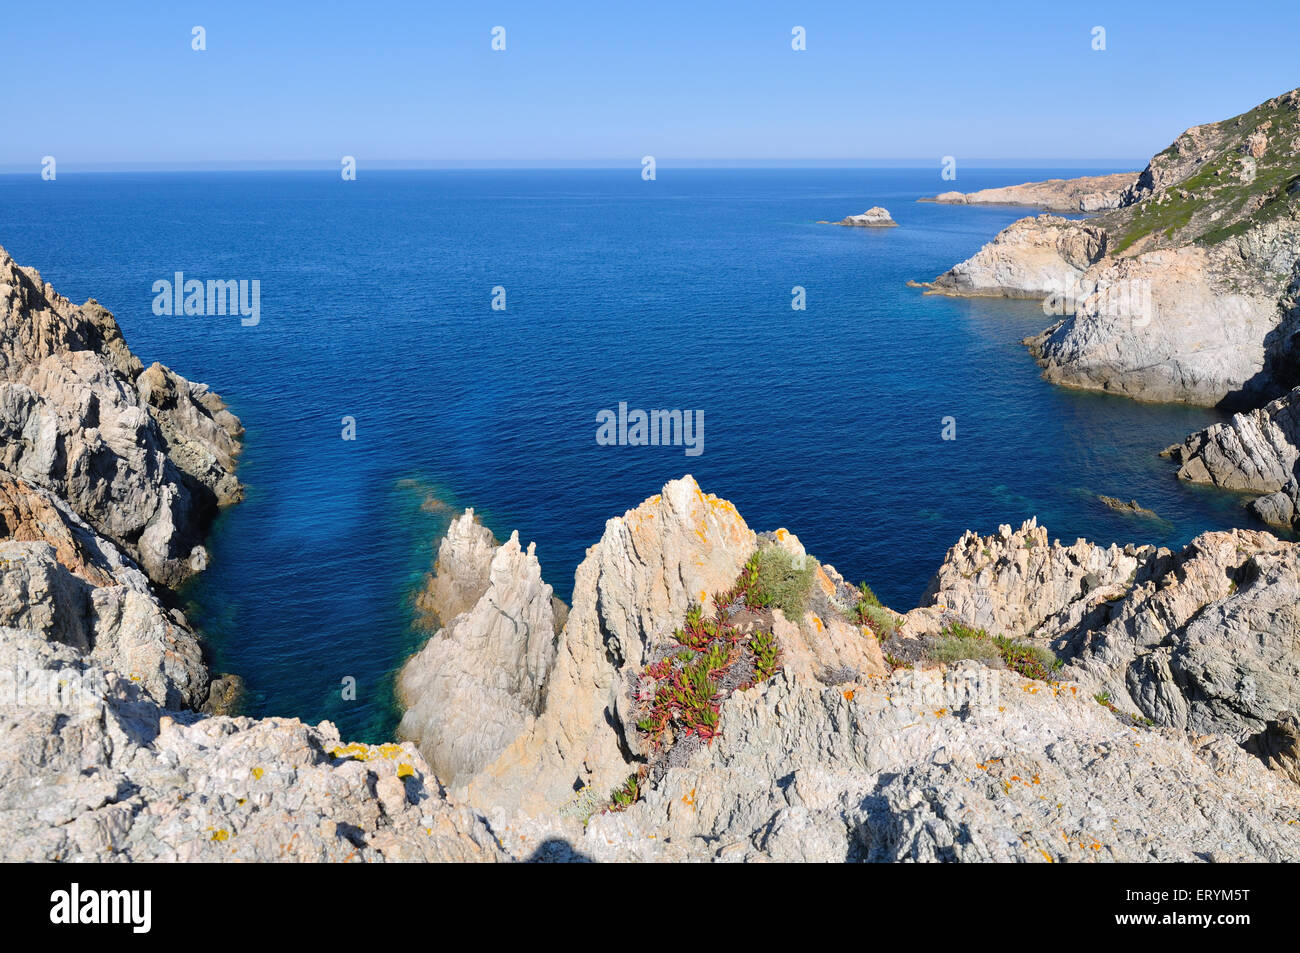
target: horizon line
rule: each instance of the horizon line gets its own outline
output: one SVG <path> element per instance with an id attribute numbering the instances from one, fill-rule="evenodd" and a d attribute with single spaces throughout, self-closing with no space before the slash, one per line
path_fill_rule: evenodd
<path id="1" fill-rule="evenodd" d="M 58 174 L 96 174 L 162 172 L 245 172 L 268 171 L 339 172 L 343 157 L 337 160 L 204 160 L 188 162 L 97 162 L 58 164 Z M 549 170 L 624 169 L 640 174 L 641 159 L 579 159 L 356 159 L 357 171 L 474 170 Z M 849 169 L 856 168 L 941 169 L 942 159 L 910 157 L 882 158 L 692 158 L 656 157 L 656 168 L 716 168 L 720 169 L 771 168 L 822 168 Z M 1120 168 L 1136 171 L 1144 168 L 1150 159 L 1106 157 L 973 157 L 964 159 L 957 157 L 958 167 L 988 169 L 1057 168 Z M 40 175 L 43 169 L 40 160 L 28 164 L 0 163 L 0 176 Z"/>

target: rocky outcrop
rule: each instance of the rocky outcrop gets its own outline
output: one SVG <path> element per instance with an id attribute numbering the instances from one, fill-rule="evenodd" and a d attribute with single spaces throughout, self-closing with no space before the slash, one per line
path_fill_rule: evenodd
<path id="1" fill-rule="evenodd" d="M 949 617 L 1004 635 L 1029 638 L 1050 648 L 1066 662 L 1059 677 L 1076 682 L 1088 694 L 1103 694 L 1119 709 L 1186 732 L 1220 734 L 1239 742 L 1260 731 L 1281 712 L 1300 706 L 1300 547 L 1264 533 L 1243 530 L 1203 533 L 1179 553 L 1153 547 L 1102 548 L 1081 540 L 1069 547 L 1047 543 L 1045 531 L 1031 521 L 1015 533 L 1005 526 L 993 537 L 966 536 L 950 551 L 919 609 L 909 613 L 906 633 L 932 633 Z"/>
<path id="2" fill-rule="evenodd" d="M 1295 361 L 1300 326 L 1300 213 L 1293 184 L 1300 172 L 1300 161 L 1291 143 L 1300 138 L 1300 93 L 1297 89 L 1230 120 L 1190 129 L 1150 164 L 1107 210 L 1082 224 L 1044 216 L 1014 223 L 967 261 L 924 286 L 941 294 L 1043 298 L 1046 311 L 1062 320 L 1027 342 L 1049 379 L 1068 386 L 1110 391 L 1145 400 L 1253 406 L 1296 384 Z"/>
<path id="3" fill-rule="evenodd" d="M 1051 211 L 1091 213 L 1119 207 L 1139 178 L 1139 174 L 1134 172 L 1063 179 L 1053 179 L 1005 187 L 985 189 L 967 193 L 949 191 L 921 201 L 943 204 L 979 204 L 1032 206 Z"/>
<path id="4" fill-rule="evenodd" d="M 1056 682 L 1036 682 L 976 663 L 892 672 L 869 630 L 846 623 L 841 613 L 854 593 L 831 567 L 817 565 L 808 611 L 796 622 L 772 613 L 783 665 L 777 677 L 730 694 L 721 708 L 720 730 L 710 742 L 683 746 L 647 775 L 637 767 L 650 755 L 636 731 L 635 671 L 662 655 L 662 639 L 692 604 L 712 605 L 711 593 L 726 589 L 754 547 L 782 546 L 798 566 L 811 556 L 784 530 L 754 538 L 724 502 L 705 496 L 688 477 L 610 525 L 579 571 L 573 612 L 560 637 L 541 713 L 499 759 L 463 789 L 518 859 L 837 860 L 1279 859 L 1300 856 L 1285 829 L 1300 798 L 1287 773 L 1293 762 L 1284 712 L 1296 707 L 1300 548 L 1262 533 L 1209 533 L 1183 551 L 1054 542 L 1034 520 L 986 538 L 967 533 L 951 551 L 925 598 L 902 622 L 902 643 L 932 635 L 954 620 L 1048 647 L 1066 661 Z M 711 563 L 719 569 L 708 582 L 680 585 L 681 566 Z M 636 794 L 619 810 L 604 812 L 619 786 Z M 563 696 L 554 687 L 562 664 L 566 669 Z M 631 610 L 647 601 L 656 607 L 649 616 Z"/>
<path id="5" fill-rule="evenodd" d="M 108 541 L 96 536 L 88 526 L 49 493 L 8 477 L 0 477 L 0 498 L 6 503 L 2 518 L 9 534 L 0 544 L 0 626 L 35 634 L 42 640 L 72 648 L 88 661 L 114 670 L 141 687 L 157 703 L 177 708 L 201 706 L 208 696 L 209 677 L 198 639 L 178 610 L 165 610 L 143 573 Z M 28 521 L 14 522 L 14 511 L 27 513 Z"/>
<path id="6" fill-rule="evenodd" d="M 1141 569 L 1151 563 L 1157 552 L 1153 547 L 1100 547 L 1081 539 L 1066 547 L 1057 540 L 1049 541 L 1047 529 L 1032 518 L 1015 531 L 1008 525 L 1000 526 L 996 534 L 985 538 L 969 531 L 951 548 L 920 602 L 920 607 L 907 615 L 906 632 L 915 635 L 937 633 L 944 618 L 952 617 L 974 627 L 1017 638 L 1045 631 L 1063 631 L 1078 625 L 1099 602 L 1135 581 Z"/>
<path id="7" fill-rule="evenodd" d="M 495 760 L 542 710 L 550 668 L 555 659 L 557 630 L 551 587 L 543 582 L 532 544 L 523 551 L 516 533 L 489 560 L 486 589 L 470 608 L 454 617 L 403 667 L 398 679 L 398 694 L 405 710 L 399 729 L 399 737 L 415 740 L 442 781 L 457 790 Z M 439 570 L 451 573 L 448 581 L 435 587 L 444 607 L 476 581 L 477 575 L 458 555 L 469 538 L 474 546 L 484 538 L 463 518 L 452 524 L 457 534 L 445 540 L 438 559 Z M 472 525 L 472 512 L 465 514 Z"/>
<path id="8" fill-rule="evenodd" d="M 576 571 L 571 611 L 556 644 L 541 712 L 493 763 L 471 780 L 464 795 L 481 808 L 523 809 L 531 814 L 554 809 L 569 800 L 578 787 L 606 792 L 628 777 L 635 740 L 635 699 L 632 690 L 650 645 L 669 639 L 693 602 L 711 608 L 711 594 L 731 587 L 756 544 L 754 535 L 730 503 L 704 493 L 690 476 L 666 484 L 662 492 L 607 524 L 603 535 Z"/>
<path id="9" fill-rule="evenodd" d="M 1300 489 L 1297 485 L 1297 463 L 1300 459 L 1300 387 L 1257 410 L 1236 414 L 1228 422 L 1215 425 L 1191 435 L 1181 444 L 1168 448 L 1164 453 L 1180 465 L 1178 475 L 1183 480 L 1264 495 L 1250 504 L 1251 509 L 1266 521 L 1285 526 L 1295 525 L 1300 508 Z"/>
<path id="10" fill-rule="evenodd" d="M 850 227 L 896 227 L 897 223 L 892 218 L 888 210 L 882 207 L 875 206 L 860 214 L 849 216 L 831 224 Z"/>
<path id="11" fill-rule="evenodd" d="M 1283 294 L 1280 274 L 1269 280 L 1245 280 L 1238 250 L 1228 244 L 1210 249 L 1194 245 L 1152 251 L 1131 257 L 1102 259 L 1082 274 L 1064 296 L 1047 302 L 1047 310 L 1071 310 L 1061 321 L 1025 342 L 1044 369 L 1046 379 L 1068 386 L 1112 392 L 1139 399 L 1211 405 L 1254 401 L 1278 386 L 1280 380 L 1271 368 L 1277 353 L 1269 349 L 1280 328 L 1287 323 L 1279 297 Z M 1294 261 L 1300 261 L 1300 229 L 1278 238 L 1294 246 Z"/>
<path id="12" fill-rule="evenodd" d="M 922 284 L 929 292 L 957 296 L 984 296 L 1049 299 L 1068 295 L 1077 287 L 1086 271 L 1106 254 L 1107 235 L 1105 231 L 1088 223 L 1046 215 L 1014 222 L 974 256 L 929 283 Z"/>
<path id="13" fill-rule="evenodd" d="M 218 505 L 238 500 L 241 490 L 232 470 L 242 428 L 215 394 L 156 364 L 146 370 L 128 348 L 111 314 L 92 300 L 78 308 L 58 294 L 34 270 L 21 268 L 0 248 L 0 470 L 56 494 L 97 532 L 114 542 L 156 582 L 174 587 L 206 564 L 200 540 Z"/>
<path id="14" fill-rule="evenodd" d="M 473 608 L 488 588 L 492 561 L 498 545 L 490 530 L 477 521 L 473 508 L 469 508 L 451 522 L 440 545 L 434 568 L 416 599 L 417 609 L 426 616 L 425 625 L 434 628 Z"/>
<path id="15" fill-rule="evenodd" d="M 314 728 L 294 720 L 208 717 L 164 711 L 116 674 L 89 667 L 71 650 L 46 642 L 49 652 L 41 661 L 59 668 L 24 669 L 21 695 L 0 700 L 6 742 L 0 749 L 0 855 L 6 862 L 73 861 L 223 862 L 228 861 L 458 861 L 507 858 L 482 819 L 448 802 L 421 756 L 411 746 L 343 744 L 328 721 Z M 35 660 L 10 638 L 13 630 L 0 630 L 0 652 L 12 663 L 16 646 L 24 664 Z M 48 686 L 56 676 L 64 686 L 55 693 Z"/>
<path id="16" fill-rule="evenodd" d="M 1292 823 L 1300 801 L 1300 789 L 1237 747 L 1218 738 L 1194 738 L 1170 729 L 1139 729 L 1125 723 L 1071 685 L 1038 683 L 964 662 L 944 672 L 899 670 L 888 678 L 814 688 L 783 675 L 730 699 L 722 736 L 668 773 L 626 810 L 593 815 L 588 821 L 497 815 L 493 825 L 511 830 L 506 846 L 518 856 L 550 860 L 1031 862 L 1292 860 L 1300 857 Z"/>

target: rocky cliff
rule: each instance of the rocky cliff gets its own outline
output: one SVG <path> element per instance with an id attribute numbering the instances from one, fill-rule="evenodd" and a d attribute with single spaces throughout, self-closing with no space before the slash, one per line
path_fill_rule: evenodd
<path id="1" fill-rule="evenodd" d="M 242 490 L 232 471 L 242 428 L 217 395 L 156 363 L 146 369 L 129 350 L 111 314 L 93 300 L 76 307 L 43 282 L 36 270 L 21 268 L 0 248 L 0 469 L 35 486 L 50 490 L 100 534 L 128 553 L 154 581 L 171 586 L 182 581 L 202 566 L 201 539 L 218 506 L 239 500 Z"/>
<path id="2" fill-rule="evenodd" d="M 1014 222 L 976 255 L 926 285 L 932 293 L 1044 298 L 1046 310 L 1062 319 L 1028 343 L 1050 379 L 1071 386 L 1111 391 L 1142 399 L 1253 405 L 1276 396 L 1296 382 L 1294 351 L 1300 313 L 1300 90 L 1295 90 L 1229 120 L 1191 128 L 1162 153 L 1110 205 L 1085 223 L 1046 215 Z"/>

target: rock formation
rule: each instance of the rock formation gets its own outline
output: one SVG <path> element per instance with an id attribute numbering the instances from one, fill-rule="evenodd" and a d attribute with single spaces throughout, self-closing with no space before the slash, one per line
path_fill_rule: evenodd
<path id="1" fill-rule="evenodd" d="M 985 189 L 967 193 L 951 191 L 920 201 L 944 204 L 980 204 L 1030 206 L 1052 211 L 1091 213 L 1119 207 L 1140 176 L 1137 172 L 1063 179 L 1053 179 L 1005 187 Z"/>
<path id="2" fill-rule="evenodd" d="M 415 740 L 441 780 L 454 789 L 461 787 L 497 757 L 542 710 L 550 668 L 555 658 L 557 627 L 551 587 L 543 583 L 532 544 L 524 552 L 516 535 L 489 555 L 486 586 L 470 608 L 453 617 L 403 668 L 398 680 L 398 694 L 406 709 L 398 735 Z M 481 575 L 472 560 L 481 558 L 482 527 L 472 523 L 473 511 L 467 511 L 441 546 L 434 588 L 442 605 L 459 600 Z M 464 551 L 465 539 L 471 540 L 469 553 Z"/>
<path id="3" fill-rule="evenodd" d="M 1258 409 L 1234 415 L 1229 422 L 1215 425 L 1191 435 L 1181 444 L 1166 449 L 1163 453 L 1181 465 L 1177 475 L 1184 480 L 1263 495 L 1249 503 L 1250 509 L 1267 522 L 1283 526 L 1300 526 L 1300 487 L 1297 483 L 1297 463 L 1300 459 L 1300 387 Z"/>
<path id="4" fill-rule="evenodd" d="M 606 792 L 627 777 L 635 735 L 631 686 L 651 644 L 669 638 L 692 602 L 710 605 L 711 594 L 731 586 L 757 542 L 731 503 L 703 493 L 693 479 L 688 477 L 667 484 L 661 493 L 606 524 L 604 534 L 576 571 L 571 612 L 556 642 L 541 711 L 506 749 L 468 784 L 465 794 L 470 803 L 486 808 L 553 810 L 571 798 L 575 788 L 589 787 Z"/>
<path id="5" fill-rule="evenodd" d="M 611 524 L 579 570 L 573 612 L 556 645 L 567 665 L 563 708 L 555 689 L 556 661 L 540 717 L 499 759 L 461 792 L 490 818 L 514 857 L 531 859 L 666 860 L 1160 860 L 1292 858 L 1300 854 L 1287 826 L 1300 802 L 1288 711 L 1297 708 L 1300 548 L 1259 533 L 1208 533 L 1183 551 L 1055 542 L 1033 521 L 984 538 L 968 532 L 949 554 L 920 607 L 908 614 L 891 646 L 902 651 L 956 621 L 1051 648 L 1065 661 L 1057 680 L 1045 682 L 972 662 L 913 670 L 886 664 L 872 633 L 842 617 L 853 591 L 831 567 L 816 565 L 809 610 L 798 625 L 774 613 L 782 665 L 777 676 L 726 698 L 716 739 L 688 746 L 647 776 L 637 766 L 648 753 L 636 735 L 633 674 L 692 603 L 708 606 L 755 547 L 783 546 L 798 563 L 812 557 L 785 531 L 753 537 L 724 502 L 708 497 L 687 477 Z M 681 585 L 673 568 L 706 563 L 718 568 L 709 583 Z M 647 600 L 658 607 L 648 614 L 634 610 Z"/>
<path id="6" fill-rule="evenodd" d="M 59 495 L 76 514 L 139 563 L 152 580 L 172 587 L 194 573 L 204 560 L 196 551 L 216 507 L 238 499 L 242 491 L 232 472 L 242 428 L 216 395 L 156 363 L 146 370 L 128 348 L 111 314 L 92 300 L 78 308 L 59 295 L 34 270 L 21 268 L 0 248 L 0 470 Z"/>
<path id="7" fill-rule="evenodd" d="M 1045 298 L 1045 309 L 1062 320 L 1027 342 L 1050 380 L 1071 386 L 1111 391 L 1146 400 L 1252 405 L 1275 396 L 1295 383 L 1294 345 L 1300 330 L 1300 209 L 1293 186 L 1300 171 L 1300 160 L 1291 144 L 1300 134 L 1300 89 L 1232 119 L 1190 129 L 1153 160 L 1112 206 L 1084 223 L 1046 215 L 1014 222 L 974 256 L 926 285 L 932 293 Z"/>
<path id="8" fill-rule="evenodd" d="M 1032 862 L 1292 860 L 1300 856 L 1292 825 L 1300 788 L 1238 747 L 1215 737 L 1193 738 L 1170 729 L 1135 729 L 1068 684 L 1046 685 L 1005 673 L 991 686 L 982 686 L 988 671 L 966 662 L 944 673 L 900 671 L 891 678 L 813 689 L 780 676 L 731 700 L 720 739 L 668 774 L 625 811 L 594 815 L 585 826 L 559 818 L 511 819 L 520 855 L 558 860 L 864 861 Z"/>
<path id="9" fill-rule="evenodd" d="M 987 296 L 1043 299 L 1066 295 L 1076 287 L 1088 269 L 1106 254 L 1107 235 L 1104 230 L 1085 222 L 1077 222 L 1045 214 L 1033 219 L 1023 219 L 1010 225 L 977 254 L 924 286 L 935 292 L 957 296 Z"/>
<path id="10" fill-rule="evenodd" d="M 888 210 L 882 207 L 875 206 L 860 214 L 852 215 L 831 224 L 852 227 L 896 227 L 897 223 L 892 218 Z"/>
<path id="11" fill-rule="evenodd" d="M 446 534 L 440 545 L 434 571 L 416 599 L 418 609 L 427 616 L 426 624 L 433 628 L 473 608 L 488 588 L 492 558 L 498 545 L 491 532 L 476 520 L 472 507 L 450 523 Z"/>
<path id="12" fill-rule="evenodd" d="M 951 550 L 918 609 L 908 615 L 907 632 L 918 634 L 936 631 L 948 618 L 1049 646 L 1065 663 L 1059 678 L 1072 681 L 1088 694 L 1104 694 L 1117 709 L 1190 733 L 1223 735 L 1239 743 L 1300 703 L 1300 547 L 1259 531 L 1205 532 L 1179 553 L 1153 547 L 1102 548 L 1081 540 L 1069 547 L 1047 542 L 1046 531 L 1031 520 L 1015 532 L 1004 525 L 996 536 L 982 538 L 969 533 Z"/>

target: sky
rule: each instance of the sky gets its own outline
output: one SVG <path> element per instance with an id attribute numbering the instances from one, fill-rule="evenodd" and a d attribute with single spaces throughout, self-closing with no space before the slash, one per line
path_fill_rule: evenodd
<path id="1" fill-rule="evenodd" d="M 488 162 L 534 164 L 709 160 L 939 160 L 1142 160 L 1159 151 L 1190 125 L 1232 116 L 1300 84 L 1296 43 L 1296 0 L 1245 2 L 899 2 L 773 2 L 750 0 L 383 2 L 64 2 L 5 0 L 0 63 L 10 114 L 0 144 L 0 172 L 38 171 L 44 155 L 57 158 L 59 172 L 119 168 L 334 166 L 350 154 L 361 164 Z M 204 27 L 206 50 L 192 50 L 194 26 Z M 493 27 L 505 29 L 505 50 L 492 50 Z M 805 30 L 806 50 L 791 49 L 794 27 Z M 1105 28 L 1105 50 L 1094 50 L 1094 27 Z"/>

